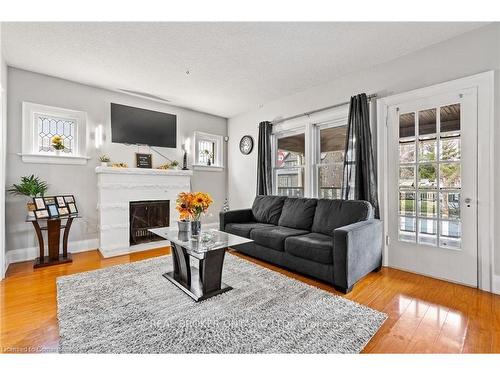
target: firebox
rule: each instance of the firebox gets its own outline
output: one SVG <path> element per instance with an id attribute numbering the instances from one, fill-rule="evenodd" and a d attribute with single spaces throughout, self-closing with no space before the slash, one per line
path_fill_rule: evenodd
<path id="1" fill-rule="evenodd" d="M 162 241 L 164 239 L 150 232 L 148 229 L 150 229 L 169 226 L 170 206 L 170 200 L 155 200 L 153 201 L 135 201 L 129 203 L 129 209 L 130 215 L 129 219 L 130 223 L 130 246 L 153 241 Z"/>

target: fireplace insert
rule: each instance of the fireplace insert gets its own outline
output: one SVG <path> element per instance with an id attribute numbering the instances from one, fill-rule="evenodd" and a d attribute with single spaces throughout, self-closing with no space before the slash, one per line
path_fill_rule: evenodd
<path id="1" fill-rule="evenodd" d="M 165 240 L 147 230 L 150 229 L 169 226 L 170 206 L 170 202 L 167 200 L 157 200 L 153 201 L 137 201 L 129 203 L 130 221 L 130 246 L 155 241 Z"/>

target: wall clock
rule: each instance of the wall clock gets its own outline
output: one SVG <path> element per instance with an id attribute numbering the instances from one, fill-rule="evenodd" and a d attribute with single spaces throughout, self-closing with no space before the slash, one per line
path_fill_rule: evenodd
<path id="1" fill-rule="evenodd" d="M 253 138 L 249 135 L 246 135 L 241 138 L 239 146 L 242 154 L 247 155 L 251 153 L 253 149 L 254 143 L 254 142 Z"/>

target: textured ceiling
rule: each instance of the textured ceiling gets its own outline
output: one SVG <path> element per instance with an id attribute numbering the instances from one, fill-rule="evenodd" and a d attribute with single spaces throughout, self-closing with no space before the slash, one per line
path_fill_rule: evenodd
<path id="1" fill-rule="evenodd" d="M 261 104 L 331 81 L 341 76 L 385 62 L 484 25 L 483 23 L 237 23 L 93 23 L 4 23 L 4 46 L 7 63 L 12 66 L 101 87 L 139 91 L 167 99 L 173 104 L 227 117 L 256 108 Z"/>

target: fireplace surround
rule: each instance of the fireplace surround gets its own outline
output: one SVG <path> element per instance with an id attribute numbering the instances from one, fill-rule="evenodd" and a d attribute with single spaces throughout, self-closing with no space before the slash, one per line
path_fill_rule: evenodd
<path id="1" fill-rule="evenodd" d="M 178 214 L 175 210 L 175 201 L 179 192 L 191 191 L 191 181 L 192 171 L 130 168 L 96 167 L 98 190 L 98 221 L 99 249 L 104 258 L 170 245 L 167 241 L 140 241 L 136 243 L 131 242 L 130 216 L 131 212 L 130 207 L 131 202 L 143 202 L 170 201 L 168 209 L 168 223 L 171 224 L 178 220 Z"/>

